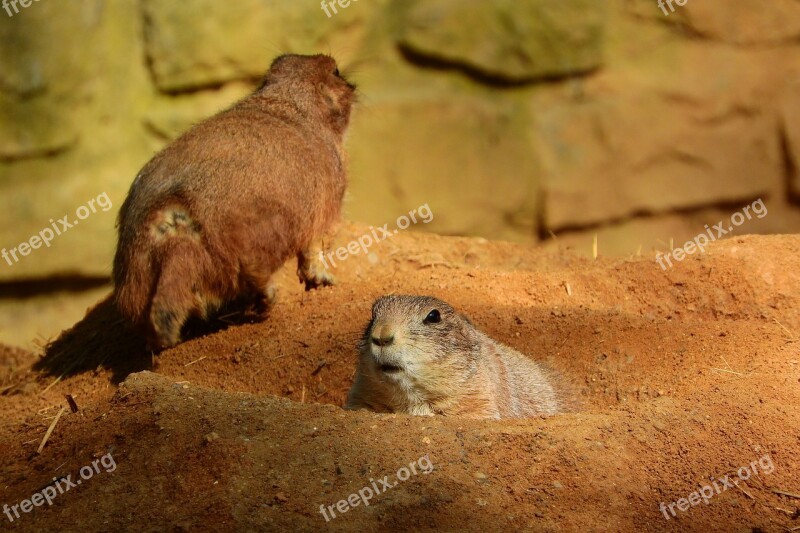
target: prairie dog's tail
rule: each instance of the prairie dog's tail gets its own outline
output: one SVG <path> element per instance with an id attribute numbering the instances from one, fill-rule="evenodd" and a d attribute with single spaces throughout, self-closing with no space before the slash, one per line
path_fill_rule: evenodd
<path id="1" fill-rule="evenodd" d="M 130 235 L 121 224 L 119 243 L 114 263 L 115 300 L 121 314 L 135 325 L 146 332 L 152 347 L 161 348 L 171 346 L 180 342 L 180 329 L 190 313 L 198 308 L 199 303 L 195 291 L 203 273 L 211 262 L 209 255 L 202 245 L 199 225 L 194 221 L 185 207 L 177 205 L 170 205 L 154 212 L 141 230 Z"/>

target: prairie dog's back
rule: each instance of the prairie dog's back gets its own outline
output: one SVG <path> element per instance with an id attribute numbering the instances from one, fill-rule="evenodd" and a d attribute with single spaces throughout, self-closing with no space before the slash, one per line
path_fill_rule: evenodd
<path id="1" fill-rule="evenodd" d="M 501 418 L 513 418 L 529 416 L 531 413 L 551 415 L 564 411 L 563 401 L 556 386 L 556 379 L 553 372 L 513 349 L 482 334 L 485 340 L 482 346 L 487 360 L 493 363 L 491 370 L 487 373 L 491 378 L 497 394 L 498 406 L 501 412 Z"/>
<path id="2" fill-rule="evenodd" d="M 154 351 L 173 346 L 182 340 L 181 329 L 191 316 L 207 319 L 227 303 L 246 298 L 262 315 L 272 302 L 271 276 L 288 258 L 298 259 L 298 275 L 307 289 L 333 284 L 333 278 L 315 262 L 319 248 L 338 223 L 347 180 L 343 144 L 356 87 L 343 78 L 334 59 L 325 55 L 305 56 L 289 54 L 275 58 L 260 88 L 231 107 L 194 126 L 151 159 L 138 174 L 120 211 L 118 244 L 113 269 L 115 300 L 120 313 L 143 333 Z"/>

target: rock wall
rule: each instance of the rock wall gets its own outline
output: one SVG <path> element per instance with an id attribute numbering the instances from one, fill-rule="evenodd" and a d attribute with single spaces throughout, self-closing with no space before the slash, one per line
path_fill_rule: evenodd
<path id="1" fill-rule="evenodd" d="M 351 182 L 346 216 L 381 226 L 426 203 L 436 215 L 425 231 L 587 247 L 596 233 L 602 254 L 627 254 L 687 238 L 759 196 L 771 210 L 769 216 L 749 224 L 742 232 L 795 232 L 800 226 L 800 5 L 794 0 L 690 1 L 665 15 L 654 0 L 423 0 L 344 0 L 323 7 L 311 0 L 162 1 L 154 0 L 39 0 L 9 16 L 0 10 L 0 247 L 12 248 L 105 193 L 114 209 L 99 211 L 10 265 L 0 258 L 0 280 L 43 277 L 66 272 L 92 276 L 108 275 L 114 247 L 114 216 L 135 174 L 154 152 L 195 122 L 227 106 L 251 90 L 274 56 L 284 52 L 334 54 L 362 92 L 350 136 Z"/>

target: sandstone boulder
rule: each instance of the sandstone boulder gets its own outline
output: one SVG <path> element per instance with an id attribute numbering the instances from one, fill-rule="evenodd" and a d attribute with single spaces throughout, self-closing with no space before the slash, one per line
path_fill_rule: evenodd
<path id="1" fill-rule="evenodd" d="M 97 14 L 100 2 L 96 0 L 86 2 L 61 4 L 50 2 L 35 3 L 10 16 L 4 11 L 0 11 L 0 40 L 3 44 L 3 59 L 0 63 L 0 158 L 10 160 L 40 156 L 58 152 L 75 145 L 79 135 L 73 108 L 86 97 L 87 70 L 83 59 L 88 41 L 72 38 L 76 34 L 96 34 L 101 21 Z"/>
<path id="2" fill-rule="evenodd" d="M 557 230 L 607 223 L 639 215 L 661 214 L 753 199 L 780 188 L 784 178 L 778 123 L 763 96 L 781 81 L 771 73 L 778 56 L 751 56 L 721 45 L 710 47 L 669 40 L 654 43 L 634 64 L 602 74 L 570 92 L 565 88 L 555 96 L 544 92 L 533 98 L 535 143 L 544 166 L 546 229 Z M 643 64 L 656 56 L 659 63 Z M 709 63 L 712 50 L 717 60 Z"/>
<path id="3" fill-rule="evenodd" d="M 350 143 L 352 168 L 348 207 L 348 217 L 380 225 L 388 222 L 392 228 L 396 218 L 414 208 L 427 203 L 434 214 L 434 220 L 423 229 L 445 234 L 493 234 L 505 239 L 529 240 L 533 237 L 537 210 L 538 166 L 533 154 L 525 107 L 513 101 L 490 102 L 473 96 L 459 95 L 411 99 L 397 96 L 371 105 L 356 116 Z"/>
<path id="4" fill-rule="evenodd" d="M 784 105 L 782 117 L 785 147 L 786 152 L 786 171 L 790 174 L 786 177 L 789 181 L 789 188 L 794 200 L 800 200 L 800 99 L 796 98 L 787 99 Z"/>
<path id="5" fill-rule="evenodd" d="M 503 0 L 492 2 L 469 0 L 399 0 L 403 6 L 398 35 L 398 43 L 410 52 L 423 58 L 457 66 L 497 81 L 506 82 L 530 81 L 536 79 L 565 77 L 594 70 L 602 64 L 602 51 L 605 8 L 602 3 L 589 0 L 564 2 L 559 0 Z"/>
<path id="6" fill-rule="evenodd" d="M 157 87 L 163 92 L 181 92 L 216 86 L 232 80 L 261 78 L 274 57 L 283 53 L 318 53 L 321 47 L 353 47 L 352 34 L 345 30 L 370 14 L 373 2 L 364 1 L 352 4 L 331 17 L 326 16 L 318 2 L 290 2 L 275 0 L 243 0 L 235 2 L 221 2 L 214 0 L 195 0 L 189 9 L 184 3 L 144 0 L 143 7 L 146 21 L 145 30 L 147 52 Z"/>

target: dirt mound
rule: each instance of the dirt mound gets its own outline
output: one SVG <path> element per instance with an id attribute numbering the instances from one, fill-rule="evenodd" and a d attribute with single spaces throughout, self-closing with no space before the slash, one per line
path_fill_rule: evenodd
<path id="1" fill-rule="evenodd" d="M 8 524 L 11 529 L 150 530 L 379 530 L 745 530 L 782 531 L 800 525 L 800 279 L 800 236 L 744 237 L 721 242 L 665 271 L 650 257 L 592 261 L 505 243 L 405 233 L 384 242 L 369 255 L 355 255 L 337 265 L 338 286 L 304 294 L 289 265 L 279 276 L 280 300 L 264 323 L 235 313 L 181 346 L 153 358 L 104 301 L 47 348 L 39 360 L 0 349 L 1 404 L 2 502 L 12 507 L 65 475 L 84 482 Z M 388 292 L 435 295 L 462 310 L 487 334 L 555 368 L 572 383 L 582 407 L 577 413 L 518 421 L 477 421 L 344 412 L 341 408 L 356 367 L 355 345 L 375 297 Z M 340 237 L 341 245 L 369 230 L 352 224 Z M 58 413 L 62 412 L 41 454 L 35 452 Z M 80 410 L 64 409 L 66 393 L 73 397 Z"/>

